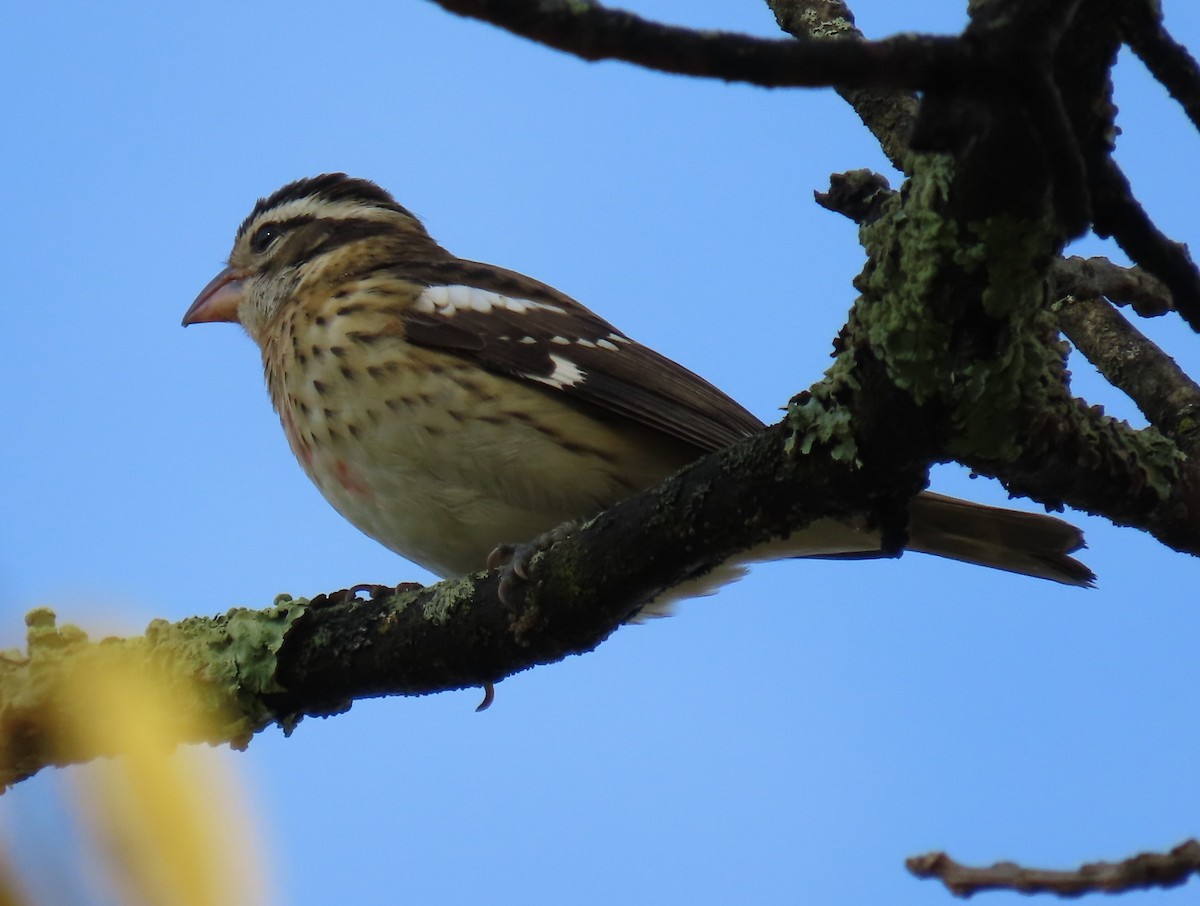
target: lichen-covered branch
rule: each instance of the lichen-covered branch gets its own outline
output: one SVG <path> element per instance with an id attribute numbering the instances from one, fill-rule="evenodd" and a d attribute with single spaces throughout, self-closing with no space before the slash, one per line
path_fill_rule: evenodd
<path id="1" fill-rule="evenodd" d="M 806 456 L 795 455 L 796 439 L 807 431 L 805 418 L 797 417 L 725 451 L 703 459 L 660 486 L 622 502 L 534 561 L 534 575 L 510 601 L 497 597 L 498 575 L 485 573 L 424 588 L 374 589 L 368 601 L 348 591 L 306 600 L 281 599 L 263 611 L 236 609 L 212 618 L 196 617 L 172 624 L 156 620 L 142 637 L 91 641 L 75 627 L 56 627 L 49 611 L 34 611 L 29 618 L 28 651 L 0 656 L 0 788 L 48 766 L 81 762 L 110 752 L 81 750 L 62 729 L 76 723 L 78 704 L 61 692 L 122 665 L 141 673 L 155 686 L 169 685 L 179 710 L 178 741 L 243 744 L 274 721 L 288 728 L 304 716 L 337 713 L 363 697 L 421 694 L 493 683 L 515 672 L 591 650 L 661 591 L 705 573 L 736 552 L 799 529 L 816 517 L 858 514 L 869 521 L 882 511 L 902 525 L 905 499 L 920 486 L 927 463 L 896 457 L 874 472 L 829 453 L 844 445 L 837 430 L 805 442 Z"/>
<path id="2" fill-rule="evenodd" d="M 135 676 L 147 685 L 168 692 L 176 707 L 173 737 L 177 742 L 228 742 L 241 746 L 272 717 L 263 696 L 278 690 L 274 664 L 283 639 L 304 608 L 283 602 L 264 611 L 233 610 L 215 619 L 194 618 L 175 624 L 155 620 L 139 638 L 90 641 L 84 632 L 73 626 L 56 627 L 54 613 L 42 607 L 27 614 L 27 652 L 0 652 L 0 790 L 46 766 L 71 764 L 117 753 L 113 750 L 91 750 L 76 729 L 88 721 L 87 701 L 74 693 L 111 674 L 125 673 Z"/>
<path id="3" fill-rule="evenodd" d="M 1044 322 L 1040 341 L 1043 375 L 1028 375 L 1027 387 L 1037 388 L 1035 397 L 1007 401 L 1011 419 L 999 431 L 1011 441 L 1007 456 L 997 456 L 1000 447 L 958 451 L 958 458 L 979 473 L 999 479 L 1009 490 L 1055 507 L 1065 504 L 1147 531 L 1177 550 L 1200 554 L 1200 537 L 1193 528 L 1200 519 L 1200 475 L 1181 451 L 1191 451 L 1195 432 L 1195 385 L 1166 354 L 1124 321 L 1122 330 L 1100 310 L 1058 305 L 1055 324 L 1066 329 L 1111 382 L 1141 405 L 1154 427 L 1140 432 L 1069 396 L 1053 325 Z M 898 207 L 901 196 L 876 174 L 862 170 L 832 177 L 830 190 L 817 196 L 818 204 L 867 226 L 868 242 L 880 217 L 899 209 L 907 230 L 923 218 Z M 1102 259 L 1055 261 L 1049 270 L 1057 298 L 1068 292 L 1104 293 L 1131 299 L 1152 300 L 1162 285 L 1141 270 L 1120 268 Z M 946 311 L 924 315 L 919 304 L 895 328 L 899 334 L 927 331 L 936 348 L 952 351 Z M 858 282 L 884 294 L 915 266 L 903 256 L 881 247 L 875 257 L 891 262 L 881 273 L 873 263 Z M 937 238 L 913 234 L 907 241 L 913 248 L 937 245 Z M 957 383 L 959 378 L 948 372 L 933 378 L 933 393 L 946 382 Z M 1034 280 L 1025 284 L 1031 299 L 1042 295 Z M 957 240 L 947 233 L 944 243 L 948 257 Z M 936 363 L 929 344 L 913 343 Z M 883 227 L 879 234 L 890 244 L 895 232 Z M 950 356 L 937 367 L 953 369 L 954 356 Z M 918 368 L 908 380 L 922 380 L 924 368 Z M 882 323 L 877 330 L 886 338 L 892 328 Z M 905 368 L 921 365 L 909 356 Z M 932 291 L 918 298 L 936 299 Z M 937 228 L 943 223 L 925 218 Z M 951 276 L 949 286 L 961 285 Z"/>
<path id="4" fill-rule="evenodd" d="M 1174 360 L 1144 335 L 1104 298 L 1099 296 L 1076 296 L 1072 293 L 1058 304 L 1058 320 L 1064 332 L 1111 384 L 1129 395 L 1151 424 L 1186 451 L 1193 452 L 1197 450 L 1197 437 L 1200 432 L 1200 388 L 1177 364 Z"/>
<path id="5" fill-rule="evenodd" d="M 909 871 L 918 878 L 940 880 L 952 894 L 965 898 L 987 890 L 1007 890 L 1026 894 L 1047 893 L 1063 897 L 1077 897 L 1087 893 L 1101 892 L 1111 894 L 1155 888 L 1170 888 L 1184 884 L 1194 875 L 1200 874 L 1200 841 L 1190 839 L 1167 853 L 1143 853 L 1119 862 L 1100 862 L 1086 864 L 1071 872 L 1028 868 L 1011 862 L 1004 862 L 985 867 L 965 866 L 941 852 L 910 858 L 906 862 Z"/>

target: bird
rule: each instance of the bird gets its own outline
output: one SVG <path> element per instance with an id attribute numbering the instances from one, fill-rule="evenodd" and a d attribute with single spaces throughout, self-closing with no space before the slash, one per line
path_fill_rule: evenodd
<path id="1" fill-rule="evenodd" d="M 295 458 L 330 504 L 357 528 L 399 555 L 445 579 L 483 570 L 502 546 L 547 536 L 663 480 L 688 463 L 764 429 L 764 423 L 705 379 L 630 337 L 565 293 L 515 271 L 457 257 L 435 241 L 418 218 L 372 181 L 331 173 L 296 180 L 259 200 L 237 229 L 227 264 L 196 296 L 181 323 L 230 322 L 240 324 L 260 349 L 267 389 Z M 1057 517 L 989 506 L 925 491 L 909 502 L 908 549 L 1076 586 L 1091 586 L 1094 574 L 1070 554 L 1084 546 L 1081 530 Z M 859 525 L 823 518 L 771 548 L 771 557 L 882 556 L 880 535 Z M 654 601 L 641 615 L 666 612 L 671 604 Z"/>

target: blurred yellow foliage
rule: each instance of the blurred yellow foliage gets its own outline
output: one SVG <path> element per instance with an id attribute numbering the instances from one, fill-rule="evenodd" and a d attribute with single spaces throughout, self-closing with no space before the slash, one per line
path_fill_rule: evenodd
<path id="1" fill-rule="evenodd" d="M 178 704 L 169 693 L 173 686 L 155 682 L 143 659 L 131 656 L 127 663 L 107 664 L 105 671 L 64 671 L 54 690 L 59 701 L 45 712 L 55 717 L 49 734 L 63 751 L 118 752 L 122 754 L 81 767 L 68 768 L 78 816 L 93 847 L 112 901 L 133 906 L 219 906 L 268 904 L 263 858 L 250 814 L 233 778 L 213 751 L 193 746 L 178 747 L 180 714 Z M 0 906 L 31 902 L 0 864 Z M 78 858 L 82 855 L 59 849 L 52 858 Z"/>

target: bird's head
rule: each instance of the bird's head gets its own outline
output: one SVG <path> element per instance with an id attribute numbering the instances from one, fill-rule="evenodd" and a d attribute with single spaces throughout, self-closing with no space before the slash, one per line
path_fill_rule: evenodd
<path id="1" fill-rule="evenodd" d="M 339 281 L 380 267 L 388 257 L 399 261 L 410 254 L 426 254 L 439 249 L 416 218 L 383 189 L 369 181 L 335 173 L 298 180 L 261 199 L 238 228 L 227 266 L 206 285 L 183 316 L 182 325 L 207 322 L 239 322 L 260 345 L 268 324 L 304 287 Z"/>

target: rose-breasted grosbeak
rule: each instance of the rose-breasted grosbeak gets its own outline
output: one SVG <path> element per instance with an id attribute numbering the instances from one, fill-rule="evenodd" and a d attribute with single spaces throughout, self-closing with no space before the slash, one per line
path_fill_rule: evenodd
<path id="1" fill-rule="evenodd" d="M 203 289 L 182 322 L 240 322 L 261 349 L 268 389 L 293 451 L 310 478 L 343 516 L 383 545 L 445 578 L 482 569 L 499 543 L 528 540 L 570 520 L 587 517 L 663 479 L 688 462 L 763 428 L 761 421 L 705 380 L 630 338 L 571 298 L 536 280 L 502 268 L 457 258 L 437 244 L 413 215 L 373 183 L 332 173 L 291 183 L 259 201 L 237 231 L 228 266 Z M 1093 574 L 1068 554 L 1082 546 L 1081 532 L 1061 520 L 923 493 L 910 503 L 910 549 L 1076 585 L 1090 585 Z M 788 539 L 786 557 L 877 552 L 880 538 L 847 524 L 825 519 Z"/>

